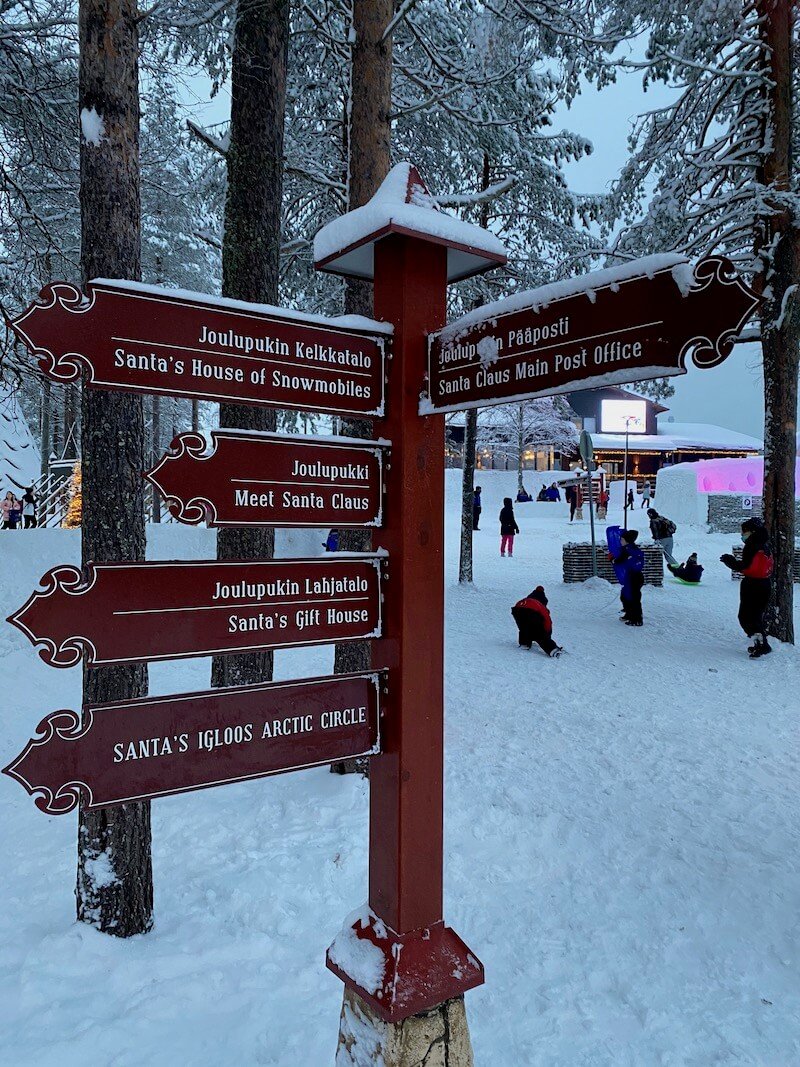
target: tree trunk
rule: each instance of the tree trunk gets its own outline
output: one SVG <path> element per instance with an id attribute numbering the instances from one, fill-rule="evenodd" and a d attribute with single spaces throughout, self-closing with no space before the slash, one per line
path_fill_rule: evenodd
<path id="1" fill-rule="evenodd" d="M 391 39 L 384 42 L 381 38 L 394 13 L 393 0 L 353 0 L 353 28 L 355 40 L 352 46 L 348 177 L 348 209 L 352 210 L 366 203 L 377 190 L 389 171 L 391 163 L 391 94 L 392 62 Z M 368 641 L 335 645 L 334 673 L 344 673 L 368 670 L 370 665 L 370 650 Z M 347 279 L 345 294 L 345 313 L 371 316 L 373 312 L 372 287 L 370 282 Z M 372 544 L 371 529 L 341 530 L 340 549 L 344 551 L 370 551 Z M 341 435 L 369 439 L 373 431 L 372 420 L 342 418 L 340 425 Z M 351 760 L 333 764 L 331 770 L 337 773 L 364 771 L 366 761 Z"/>
<path id="2" fill-rule="evenodd" d="M 98 116 L 103 128 L 97 141 L 80 140 L 81 270 L 84 281 L 97 276 L 138 280 L 140 275 L 138 35 L 136 0 L 79 0 L 79 109 Z M 142 399 L 138 396 L 84 388 L 82 402 L 82 561 L 137 561 L 145 558 L 144 500 L 143 496 L 144 434 Z M 151 929 L 153 898 L 149 801 L 79 813 L 77 896 L 77 918 L 115 936 L 126 937 Z M 84 670 L 84 701 L 96 702 L 143 696 L 147 691 L 147 666 L 137 664 Z"/>
<path id="3" fill-rule="evenodd" d="M 153 465 L 160 459 L 161 426 L 160 414 L 161 410 L 161 397 L 153 394 L 152 399 L 151 444 L 151 457 Z M 160 524 L 161 514 L 161 494 L 154 484 L 152 490 L 152 521 Z"/>
<path id="4" fill-rule="evenodd" d="M 43 378 L 43 382 L 41 398 L 41 415 L 40 426 L 41 430 L 40 445 L 41 450 L 40 457 L 40 471 L 42 476 L 48 475 L 49 467 L 49 460 L 52 446 L 51 435 L 51 382 L 49 378 Z"/>
<path id="5" fill-rule="evenodd" d="M 523 487 L 524 443 L 524 421 L 525 413 L 523 405 L 519 405 L 518 410 L 517 434 L 518 480 L 518 491 L 522 493 Z"/>
<path id="6" fill-rule="evenodd" d="M 762 37 L 768 51 L 764 74 L 768 80 L 765 140 L 768 147 L 760 180 L 767 189 L 767 203 L 771 210 L 762 221 L 758 244 L 765 264 L 761 280 L 764 297 L 761 316 L 765 401 L 764 518 L 774 549 L 773 597 L 768 616 L 768 632 L 783 641 L 794 643 L 793 612 L 793 564 L 795 529 L 795 476 L 798 382 L 800 355 L 800 230 L 784 195 L 791 190 L 793 110 L 792 87 L 792 3 L 788 0 L 758 0 Z"/>
<path id="7" fill-rule="evenodd" d="M 278 303 L 285 103 L 290 0 L 238 0 L 232 55 L 230 145 L 227 152 L 227 190 L 222 257 L 224 296 L 252 302 L 274 304 Z M 270 650 L 238 655 L 214 657 L 212 669 L 212 686 L 229 686 L 271 680 L 274 656 Z M 274 529 L 220 529 L 217 538 L 217 559 L 271 559 L 274 554 Z M 275 430 L 277 422 L 274 408 L 220 404 L 220 426 L 263 431 Z"/>
<path id="8" fill-rule="evenodd" d="M 465 429 L 463 449 L 461 529 L 459 566 L 459 583 L 473 583 L 473 518 L 474 476 L 476 460 L 476 449 L 478 409 L 470 409 L 465 414 Z"/>
<path id="9" fill-rule="evenodd" d="M 191 400 L 191 430 L 196 433 L 199 431 L 199 401 L 195 400 Z"/>
<path id="10" fill-rule="evenodd" d="M 462 478 L 462 505 L 459 568 L 459 582 L 473 582 L 473 548 L 472 544 L 474 476 L 476 461 L 477 431 L 478 409 L 472 409 L 465 413 L 465 433 Z M 479 184 L 482 191 L 489 187 L 490 169 L 488 153 L 484 152 Z M 479 221 L 485 229 L 488 225 L 488 204 L 482 204 Z M 476 300 L 472 307 L 480 306 L 481 300 Z"/>

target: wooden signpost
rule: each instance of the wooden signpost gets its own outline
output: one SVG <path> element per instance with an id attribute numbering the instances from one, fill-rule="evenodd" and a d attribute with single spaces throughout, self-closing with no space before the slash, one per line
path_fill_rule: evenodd
<path id="1" fill-rule="evenodd" d="M 331 320 L 208 297 L 196 293 L 182 294 L 130 282 L 98 280 L 88 283 L 85 294 L 68 283 L 58 282 L 45 286 L 38 301 L 10 323 L 16 334 L 40 359 L 41 371 L 56 382 L 71 382 L 85 373 L 85 383 L 93 387 L 327 412 L 372 415 L 382 414 L 384 401 L 384 349 L 391 335 L 348 326 L 352 320 Z"/>
<path id="2" fill-rule="evenodd" d="M 382 517 L 384 448 L 375 443 L 353 442 L 231 430 L 211 431 L 211 449 L 202 434 L 182 433 L 174 441 L 171 449 L 146 476 L 166 498 L 170 512 L 180 522 L 195 524 L 204 521 L 214 527 L 237 526 L 346 527 L 380 526 Z"/>
<path id="3" fill-rule="evenodd" d="M 729 261 L 715 256 L 693 266 L 679 256 L 635 260 L 621 269 L 601 271 L 498 301 L 469 313 L 429 338 L 427 394 L 420 406 L 422 414 L 459 410 L 562 393 L 572 390 L 685 373 L 687 357 L 703 369 L 719 364 L 730 354 L 735 338 L 759 301 Z"/>
<path id="4" fill-rule="evenodd" d="M 84 654 L 89 665 L 173 659 L 283 647 L 322 644 L 379 636 L 381 628 L 381 557 L 367 554 L 337 555 L 322 558 L 241 562 L 160 562 L 87 564 L 85 577 L 76 567 L 62 566 L 47 572 L 26 604 L 7 619 L 41 647 L 40 656 L 50 666 L 67 668 L 76 665 Z"/>
<path id="5" fill-rule="evenodd" d="M 246 686 L 189 694 L 84 706 L 81 720 L 72 710 L 52 712 L 38 725 L 37 734 L 4 772 L 19 781 L 46 814 L 64 814 L 75 807 L 81 794 L 87 809 L 186 792 L 375 753 L 379 750 L 380 675 L 373 673 Z"/>
<path id="6" fill-rule="evenodd" d="M 384 416 L 384 345 L 393 328 L 395 357 L 387 366 L 385 420 L 377 426 L 392 445 L 384 508 L 381 448 L 374 443 L 214 431 L 210 448 L 198 434 L 183 434 L 148 476 L 181 522 L 230 526 L 381 526 L 381 553 L 256 562 L 101 563 L 52 569 L 26 604 L 9 618 L 54 666 L 146 661 L 372 638 L 372 673 L 85 707 L 83 727 L 69 710 L 48 716 L 22 754 L 7 769 L 50 812 L 70 811 L 82 791 L 90 808 L 191 790 L 359 755 L 370 755 L 369 907 L 330 947 L 327 965 L 381 1018 L 394 1023 L 435 1008 L 483 982 L 483 965 L 443 918 L 444 425 L 435 413 L 563 392 L 574 388 L 681 373 L 690 354 L 699 367 L 723 361 L 758 300 L 725 259 L 712 258 L 693 267 L 680 257 L 658 257 L 499 301 L 444 327 L 447 284 L 506 261 L 494 237 L 439 212 L 415 169 L 404 163 L 392 171 L 372 203 L 327 226 L 318 267 L 375 281 L 375 316 L 388 324 L 327 320 L 120 282 L 93 281 L 85 293 L 58 282 L 12 324 L 18 336 L 41 357 L 42 371 L 59 382 L 85 375 L 90 386 L 371 416 Z M 392 565 L 384 607 L 381 573 L 386 553 Z M 369 982 L 357 960 L 371 958 Z"/>

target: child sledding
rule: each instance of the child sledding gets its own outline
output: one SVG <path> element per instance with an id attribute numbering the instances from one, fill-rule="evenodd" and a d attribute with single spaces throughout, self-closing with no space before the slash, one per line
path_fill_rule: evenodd
<path id="1" fill-rule="evenodd" d="M 552 639 L 552 619 L 547 607 L 548 601 L 542 586 L 537 586 L 527 597 L 522 599 L 510 611 L 517 625 L 519 633 L 519 646 L 530 649 L 535 642 L 550 658 L 557 658 L 565 651 Z"/>

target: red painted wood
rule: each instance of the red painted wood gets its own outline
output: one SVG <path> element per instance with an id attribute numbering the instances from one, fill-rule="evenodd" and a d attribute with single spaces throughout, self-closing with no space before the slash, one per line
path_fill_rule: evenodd
<path id="1" fill-rule="evenodd" d="M 593 289 L 591 300 L 585 292 L 550 302 L 538 309 L 500 312 L 488 320 L 455 333 L 450 326 L 431 340 L 428 368 L 430 404 L 425 400 L 422 410 L 460 410 L 508 400 L 548 396 L 583 387 L 682 374 L 689 356 L 698 367 L 712 367 L 723 361 L 732 351 L 734 338 L 758 305 L 758 298 L 727 259 L 714 256 L 695 265 L 693 287 L 683 296 L 670 269 Z M 476 347 L 484 340 L 497 342 L 496 359 L 483 361 Z"/>
<path id="2" fill-rule="evenodd" d="M 76 806 L 81 793 L 88 809 L 202 789 L 373 753 L 379 749 L 378 711 L 380 679 L 377 673 L 254 685 L 189 694 L 84 706 L 82 727 L 77 714 L 67 709 L 45 717 L 23 752 L 2 772 L 18 780 L 31 795 L 36 795 L 36 806 L 48 814 L 68 813 Z"/>
<path id="3" fill-rule="evenodd" d="M 334 320 L 323 325 L 296 320 L 290 311 L 271 313 L 173 294 L 169 290 L 143 291 L 124 281 L 89 282 L 85 295 L 69 283 L 57 282 L 44 287 L 37 302 L 11 323 L 22 343 L 40 356 L 40 369 L 56 382 L 73 381 L 86 371 L 85 383 L 95 387 L 249 404 L 353 414 L 379 414 L 383 407 L 384 335 L 338 327 Z"/>
<path id="4" fill-rule="evenodd" d="M 228 430 L 212 430 L 210 451 L 203 435 L 184 432 L 173 441 L 171 449 L 146 476 L 168 501 L 169 510 L 177 520 L 192 525 L 206 520 L 210 526 L 337 527 L 380 525 L 382 509 L 382 449 L 375 445 L 345 445 L 310 439 Z"/>
<path id="5" fill-rule="evenodd" d="M 402 933 L 431 926 L 442 920 L 443 778 L 443 601 L 444 419 L 421 419 L 417 411 L 426 358 L 426 333 L 440 328 L 445 319 L 447 248 L 404 236 L 389 236 L 375 246 L 375 317 L 395 324 L 394 355 L 389 367 L 387 417 L 380 425 L 381 434 L 392 439 L 391 471 L 387 477 L 386 520 L 379 542 L 398 563 L 387 586 L 383 639 L 372 644 L 372 663 L 389 669 L 389 709 L 385 725 L 383 754 L 371 764 L 370 869 L 370 908 L 394 931 Z"/>
<path id="6" fill-rule="evenodd" d="M 270 648 L 331 643 L 375 636 L 381 629 L 381 559 L 373 555 L 347 556 L 333 554 L 317 559 L 252 562 L 176 561 L 87 565 L 85 579 L 77 568 L 63 565 L 46 573 L 27 603 L 8 619 L 35 644 L 41 644 L 40 657 L 53 667 L 73 667 L 84 653 L 88 664 L 100 664 L 168 659 Z"/>

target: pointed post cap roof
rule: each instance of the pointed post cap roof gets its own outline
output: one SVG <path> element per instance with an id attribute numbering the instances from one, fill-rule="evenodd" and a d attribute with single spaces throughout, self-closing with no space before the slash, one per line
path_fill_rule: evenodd
<path id="1" fill-rule="evenodd" d="M 394 166 L 370 201 L 327 224 L 318 231 L 314 240 L 315 269 L 362 279 L 374 279 L 374 246 L 380 239 L 392 233 L 415 237 L 448 247 L 447 266 L 448 282 L 457 281 L 507 263 L 507 253 L 501 241 L 488 230 L 462 220 L 441 210 L 429 192 L 416 167 L 406 162 Z"/>

